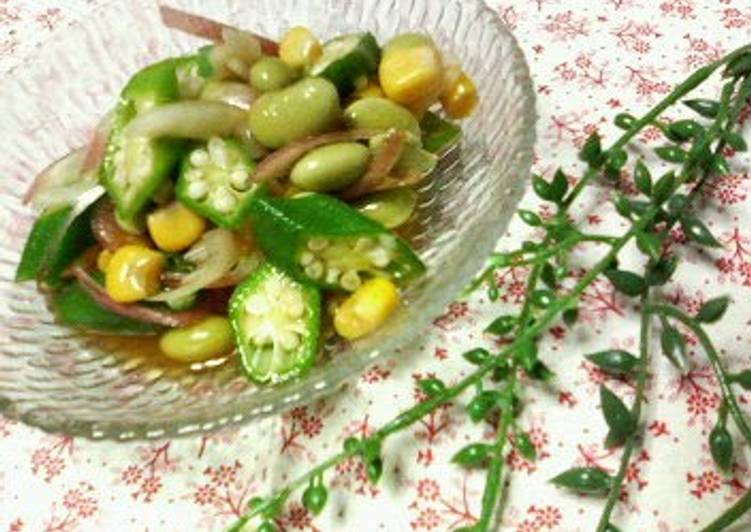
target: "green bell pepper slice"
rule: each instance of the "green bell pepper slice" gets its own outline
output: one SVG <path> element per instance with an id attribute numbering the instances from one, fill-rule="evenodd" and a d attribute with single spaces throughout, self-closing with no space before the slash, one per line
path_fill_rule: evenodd
<path id="1" fill-rule="evenodd" d="M 237 229 L 246 221 L 252 199 L 267 188 L 252 181 L 251 176 L 255 170 L 256 164 L 251 158 L 247 149 L 239 140 L 233 138 L 225 139 L 213 137 L 206 143 L 202 143 L 194 149 L 184 158 L 176 189 L 177 198 L 184 204 L 222 228 Z"/>
<path id="2" fill-rule="evenodd" d="M 118 215 L 124 221 L 135 220 L 176 167 L 182 154 L 184 143 L 179 140 L 130 137 L 125 134 L 126 127 L 135 116 L 156 106 L 178 100 L 179 92 L 176 70 L 179 59 L 167 59 L 146 68 L 136 74 L 125 87 L 114 113 L 113 125 L 100 173 L 100 179 L 115 204 Z"/>
<path id="3" fill-rule="evenodd" d="M 319 194 L 310 194 L 293 198 L 257 198 L 252 202 L 250 211 L 252 226 L 261 249 L 270 260 L 299 279 L 312 282 L 322 287 L 350 291 L 355 291 L 366 277 L 384 276 L 401 283 L 405 283 L 423 274 L 426 267 L 408 244 L 379 223 L 365 216 L 349 205 L 330 196 Z"/>
<path id="4" fill-rule="evenodd" d="M 282 270 L 266 263 L 235 290 L 230 302 L 230 318 L 236 337 L 241 364 L 248 377 L 259 383 L 279 383 L 299 376 L 313 364 L 319 349 L 321 314 L 321 293 L 315 286 L 297 281 Z"/>
<path id="5" fill-rule="evenodd" d="M 100 306 L 81 285 L 77 280 L 66 285 L 52 295 L 52 308 L 59 324 L 94 333 L 124 335 L 142 335 L 158 333 L 161 329 L 159 326 L 134 320 L 114 313 Z"/>
<path id="6" fill-rule="evenodd" d="M 100 186 L 83 194 L 76 204 L 65 204 L 51 207 L 37 218 L 27 239 L 15 276 L 16 282 L 36 280 L 52 287 L 59 286 L 63 273 L 84 251 L 95 243 L 91 227 L 92 205 L 103 192 Z"/>

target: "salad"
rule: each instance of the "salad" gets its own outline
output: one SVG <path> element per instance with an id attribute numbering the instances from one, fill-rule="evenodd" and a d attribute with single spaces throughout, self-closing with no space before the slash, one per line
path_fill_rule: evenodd
<path id="1" fill-rule="evenodd" d="M 25 199 L 40 212 L 27 240 L 16 274 L 17 282 L 36 281 L 59 323 L 97 335 L 158 335 L 159 348 L 166 357 L 187 365 L 236 354 L 248 377 L 257 383 L 278 383 L 299 376 L 318 359 L 324 343 L 353 341 L 375 332 L 400 305 L 400 295 L 426 268 L 400 229 L 412 219 L 419 197 L 415 187 L 433 172 L 441 156 L 459 141 L 461 129 L 449 120 L 467 118 L 479 103 L 476 88 L 455 58 L 439 49 L 431 37 L 417 33 L 401 34 L 381 44 L 368 32 L 342 35 L 323 43 L 307 28 L 293 27 L 277 42 L 188 13 L 161 8 L 166 25 L 214 41 L 191 55 L 166 59 L 140 70 L 127 82 L 114 109 L 101 120 L 90 144 L 55 162 L 38 176 Z"/>

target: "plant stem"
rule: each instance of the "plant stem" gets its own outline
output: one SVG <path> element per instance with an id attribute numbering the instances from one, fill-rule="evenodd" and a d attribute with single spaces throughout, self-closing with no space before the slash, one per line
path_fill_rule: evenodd
<path id="1" fill-rule="evenodd" d="M 644 399 L 649 360 L 650 346 L 651 315 L 645 309 L 648 299 L 648 295 L 644 295 L 641 302 L 642 306 L 640 330 L 639 359 L 638 375 L 634 403 L 632 409 L 632 415 L 636 422 L 640 420 L 642 404 Z M 596 532 L 606 532 L 610 524 L 610 518 L 613 510 L 619 499 L 622 487 L 635 446 L 637 438 L 637 432 L 629 436 L 625 443 L 621 457 L 619 469 L 612 483 L 607 500 L 597 527 Z"/>
<path id="2" fill-rule="evenodd" d="M 700 532 L 719 532 L 727 528 L 751 509 L 751 491 L 747 491 L 740 499 L 708 525 L 706 527 L 702 528 Z"/>
<path id="3" fill-rule="evenodd" d="M 488 468 L 482 500 L 482 509 L 480 518 L 473 529 L 477 532 L 487 532 L 490 528 L 491 522 L 498 504 L 502 498 L 502 492 L 505 484 L 501 483 L 505 456 L 505 449 L 508 439 L 508 434 L 513 422 L 513 408 L 505 408 L 501 413 L 496 441 L 493 447 L 491 460 Z M 506 385 L 506 390 L 512 390 L 516 382 L 516 373 L 512 370 Z"/>
<path id="4" fill-rule="evenodd" d="M 704 349 L 711 364 L 721 389 L 723 400 L 727 402 L 730 413 L 735 423 L 748 443 L 751 445 L 751 430 L 740 407 L 731 389 L 728 375 L 712 342 L 701 324 L 681 310 L 674 306 L 661 304 L 652 304 L 647 307 L 649 312 L 655 314 L 662 314 L 673 318 L 681 322 L 695 334 Z"/>

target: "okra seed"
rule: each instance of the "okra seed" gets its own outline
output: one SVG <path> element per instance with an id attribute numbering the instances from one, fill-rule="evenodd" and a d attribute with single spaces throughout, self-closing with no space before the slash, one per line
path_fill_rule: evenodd
<path id="1" fill-rule="evenodd" d="M 257 315 L 261 315 L 265 314 L 268 310 L 268 301 L 263 295 L 255 294 L 249 298 L 245 305 L 245 310 L 250 314 Z"/>
<path id="2" fill-rule="evenodd" d="M 193 166 L 198 167 L 202 167 L 208 165 L 210 161 L 208 153 L 204 149 L 199 149 L 190 154 L 190 161 Z"/>
<path id="3" fill-rule="evenodd" d="M 383 247 L 379 247 L 372 250 L 367 254 L 373 264 L 377 267 L 381 268 L 385 267 L 389 264 L 390 260 L 389 253 Z"/>
<path id="4" fill-rule="evenodd" d="M 219 137 L 212 137 L 208 142 L 207 146 L 209 155 L 213 163 L 214 163 L 221 168 L 227 168 L 229 161 L 229 157 L 224 143 Z"/>
<path id="5" fill-rule="evenodd" d="M 354 247 L 355 251 L 359 252 L 363 252 L 368 250 L 374 245 L 374 241 L 370 238 L 364 237 L 360 237 L 356 242 Z"/>
<path id="6" fill-rule="evenodd" d="M 384 234 L 379 236 L 379 244 L 383 247 L 390 251 L 396 249 L 396 241 L 394 237 L 388 234 Z"/>
<path id="7" fill-rule="evenodd" d="M 308 243 L 308 248 L 312 251 L 320 251 L 328 247 L 330 243 L 326 239 L 318 238 L 312 238 Z"/>
<path id="8" fill-rule="evenodd" d="M 191 198 L 197 200 L 201 199 L 207 195 L 208 191 L 208 186 L 206 182 L 202 181 L 193 181 L 188 184 L 187 194 Z"/>
<path id="9" fill-rule="evenodd" d="M 309 265 L 315 260 L 315 256 L 310 252 L 308 251 L 304 251 L 301 255 L 299 260 L 300 264 L 304 267 Z"/>
<path id="10" fill-rule="evenodd" d="M 218 211 L 226 213 L 231 211 L 235 206 L 237 201 L 235 197 L 225 188 L 221 188 L 216 191 L 214 199 L 214 206 Z"/>
<path id="11" fill-rule="evenodd" d="M 361 280 L 359 276 L 356 271 L 351 270 L 342 275 L 340 282 L 341 286 L 346 290 L 351 291 L 355 291 L 361 284 Z"/>
<path id="12" fill-rule="evenodd" d="M 331 268 L 327 271 L 326 276 L 326 283 L 331 284 L 336 284 L 338 281 L 341 271 L 335 268 Z"/>
<path id="13" fill-rule="evenodd" d="M 201 170 L 196 168 L 193 168 L 188 171 L 185 176 L 188 181 L 190 182 L 199 180 L 203 178 L 204 174 L 205 173 Z"/>
<path id="14" fill-rule="evenodd" d="M 230 178 L 231 182 L 234 187 L 240 190 L 243 190 L 247 188 L 249 181 L 247 172 L 243 170 L 236 170 L 232 172 Z"/>
<path id="15" fill-rule="evenodd" d="M 313 279 L 319 279 L 323 275 L 324 271 L 323 264 L 319 261 L 315 261 L 309 265 L 305 269 L 305 274 L 309 277 Z"/>
<path id="16" fill-rule="evenodd" d="M 297 348 L 300 342 L 299 336 L 295 333 L 291 331 L 286 331 L 280 335 L 279 342 L 282 348 L 289 351 Z"/>

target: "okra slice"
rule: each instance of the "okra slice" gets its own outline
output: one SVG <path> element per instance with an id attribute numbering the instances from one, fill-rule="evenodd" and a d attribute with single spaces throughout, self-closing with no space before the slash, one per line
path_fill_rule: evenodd
<path id="1" fill-rule="evenodd" d="M 370 219 L 345 203 L 332 197 L 320 194 L 311 194 L 292 198 L 257 198 L 251 204 L 251 220 L 259 246 L 270 260 L 299 278 L 313 282 L 323 287 L 354 292 L 367 277 L 388 277 L 398 282 L 405 283 L 424 273 L 425 267 L 409 245 L 379 223 Z"/>
<path id="2" fill-rule="evenodd" d="M 262 190 L 262 186 L 250 180 L 256 165 L 251 158 L 247 149 L 239 140 L 233 138 L 225 139 L 213 136 L 207 143 L 199 145 L 184 158 L 176 190 L 179 200 L 198 213 L 208 218 L 218 226 L 231 229 L 238 228 L 247 218 L 250 203 L 254 196 Z"/>
<path id="3" fill-rule="evenodd" d="M 115 204 L 119 217 L 125 221 L 134 220 L 150 201 L 152 197 L 169 176 L 179 162 L 184 143 L 178 140 L 126 136 L 125 128 L 135 116 L 152 108 L 178 99 L 179 91 L 176 73 L 177 59 L 169 59 L 150 66 L 137 73 L 125 87 L 114 113 L 113 125 L 101 170 L 100 179 Z"/>
<path id="4" fill-rule="evenodd" d="M 208 81 L 217 75 L 217 71 L 211 57 L 213 46 L 205 46 L 194 55 L 176 59 L 175 73 L 178 86 L 178 93 L 181 99 L 194 99 L 199 97 Z"/>
<path id="5" fill-rule="evenodd" d="M 298 376 L 312 365 L 319 349 L 321 296 L 319 290 L 311 284 L 299 282 L 281 270 L 267 263 L 236 289 L 230 301 L 230 318 L 235 333 L 242 366 L 250 378 L 261 383 L 279 383 Z"/>
<path id="6" fill-rule="evenodd" d="M 457 125 L 442 118 L 438 115 L 428 110 L 425 114 L 420 124 L 422 132 L 422 141 L 424 149 L 432 153 L 441 154 L 446 152 L 461 140 L 462 132 L 461 128 Z"/>

